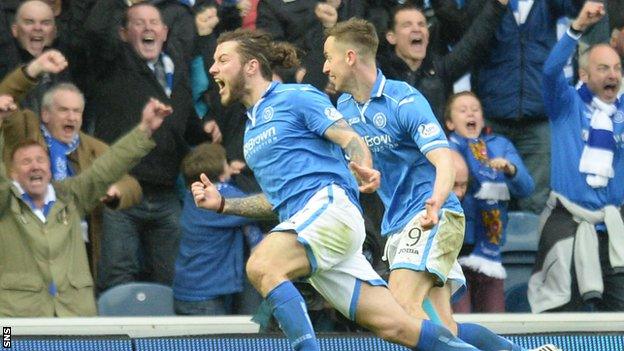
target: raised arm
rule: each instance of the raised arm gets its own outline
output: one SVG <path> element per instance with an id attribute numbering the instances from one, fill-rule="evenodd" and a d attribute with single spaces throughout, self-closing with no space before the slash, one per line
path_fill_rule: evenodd
<path id="1" fill-rule="evenodd" d="M 508 0 L 487 0 L 482 10 L 461 38 L 453 48 L 451 52 L 444 56 L 440 63 L 441 68 L 447 84 L 451 84 L 467 72 L 473 66 L 483 61 L 489 53 L 489 48 L 499 26 L 502 18 L 506 11 Z"/>
<path id="2" fill-rule="evenodd" d="M 102 155 L 98 157 L 92 165 L 77 176 L 68 178 L 68 180 L 61 182 L 63 189 L 69 191 L 77 200 L 82 210 L 88 212 L 105 194 L 110 185 L 117 181 L 155 147 L 155 143 L 151 138 L 154 131 L 159 128 L 165 117 L 172 113 L 172 108 L 152 98 L 143 109 L 141 121 L 137 127 L 116 142 Z"/>
<path id="3" fill-rule="evenodd" d="M 196 206 L 206 209 L 221 213 L 260 219 L 271 219 L 276 218 L 276 214 L 274 213 L 271 205 L 264 194 L 259 194 L 238 198 L 231 198 L 227 199 L 221 195 L 214 184 L 212 184 L 206 175 L 202 173 L 200 177 L 200 181 L 194 182 L 191 186 L 191 191 L 193 195 Z"/>
<path id="4" fill-rule="evenodd" d="M 570 100 L 572 95 L 567 92 L 575 89 L 568 84 L 564 74 L 563 69 L 571 55 L 574 53 L 579 39 L 582 32 L 600 20 L 604 15 L 604 5 L 598 2 L 588 1 L 583 7 L 579 15 L 573 22 L 570 28 L 556 44 L 551 51 L 543 67 L 543 92 L 546 111 L 550 118 L 552 118 L 563 115 L 562 110 L 571 107 Z"/>
<path id="5" fill-rule="evenodd" d="M 12 97 L 8 95 L 0 95 L 0 155 L 4 153 L 4 141 L 2 125 L 3 122 L 6 118 L 17 110 L 17 106 L 14 102 Z M 8 180 L 4 161 L 0 163 L 0 213 L 4 212 L 10 205 L 10 188 L 11 182 Z"/>
<path id="6" fill-rule="evenodd" d="M 378 170 L 373 169 L 373 162 L 371 153 L 368 147 L 364 141 L 347 123 L 344 119 L 339 119 L 326 130 L 325 137 L 329 140 L 340 146 L 344 150 L 350 161 L 349 166 L 360 186 L 359 189 L 361 192 L 368 193 L 374 192 L 380 185 L 380 174 Z"/>
<path id="7" fill-rule="evenodd" d="M 55 74 L 64 70 L 68 64 L 64 56 L 58 50 L 47 50 L 38 57 L 34 59 L 26 66 L 15 69 L 0 82 L 0 94 L 8 94 L 13 96 L 14 100 L 19 102 L 37 85 L 38 79 L 42 74 L 47 73 Z"/>

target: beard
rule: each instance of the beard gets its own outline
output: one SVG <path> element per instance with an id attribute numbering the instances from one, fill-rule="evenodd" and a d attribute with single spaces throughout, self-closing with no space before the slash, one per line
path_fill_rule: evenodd
<path id="1" fill-rule="evenodd" d="M 246 91 L 245 86 L 245 81 L 243 71 L 242 73 L 242 69 L 231 82 L 228 87 L 229 93 L 227 96 L 221 96 L 221 104 L 224 106 L 228 106 L 235 102 L 241 102 L 244 95 Z"/>

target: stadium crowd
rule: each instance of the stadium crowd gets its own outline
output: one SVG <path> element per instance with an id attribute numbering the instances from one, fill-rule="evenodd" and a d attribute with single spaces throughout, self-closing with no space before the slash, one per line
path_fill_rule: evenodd
<path id="1" fill-rule="evenodd" d="M 271 309 L 247 280 L 245 263 L 257 246 L 278 223 L 276 215 L 247 218 L 223 212 L 225 200 L 263 192 L 245 160 L 253 146 L 273 137 L 269 130 L 244 143 L 247 122 L 257 115 L 240 101 L 224 104 L 222 93 L 244 94 L 245 84 L 227 86 L 213 76 L 219 35 L 241 28 L 260 29 L 299 55 L 271 68 L 274 81 L 309 84 L 339 108 L 325 113 L 329 119 L 343 117 L 354 129 L 380 92 L 364 102 L 341 98 L 345 83 L 336 78 L 341 66 L 329 62 L 326 35 L 338 23 L 357 17 L 372 22 L 379 38 L 376 60 L 380 80 L 401 80 L 416 90 L 432 119 L 412 128 L 423 137 L 443 127 L 452 153 L 445 155 L 449 168 L 431 159 L 426 149 L 427 158 L 396 158 L 416 177 L 408 162 L 431 162 L 430 172 L 441 170 L 455 180 L 451 198 L 457 198 L 465 217 L 464 244 L 458 254 L 468 292 L 452 305 L 455 312 L 505 312 L 505 267 L 501 261 L 508 211 L 542 214 L 537 259 L 527 292 L 532 311 L 624 311 L 624 109 L 621 59 L 624 55 L 624 6 L 617 0 L 418 0 L 3 0 L 0 5 L 0 137 L 3 157 L 0 179 L 0 317 L 96 316 L 96 298 L 115 286 L 143 280 L 172 287 L 177 315 L 255 314 L 264 328 L 277 328 L 270 320 Z M 359 194 L 366 232 L 362 253 L 379 275 L 394 285 L 384 248 L 390 231 L 383 214 L 413 203 L 384 188 L 383 173 L 380 194 Z M 359 328 L 338 313 L 306 283 L 296 282 L 316 331 L 353 330 Z M 189 186 L 206 173 L 223 198 L 216 212 L 197 207 Z M 362 138 L 373 154 L 394 141 L 388 134 Z M 381 109 L 367 128 L 385 128 L 386 117 Z M 257 117 L 269 121 L 274 115 L 265 111 Z"/>

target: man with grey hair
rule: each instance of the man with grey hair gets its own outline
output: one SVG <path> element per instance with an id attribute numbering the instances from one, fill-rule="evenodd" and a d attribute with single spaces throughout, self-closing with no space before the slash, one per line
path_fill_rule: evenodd
<path id="1" fill-rule="evenodd" d="M 604 3 L 588 1 L 563 37 L 553 49 L 544 65 L 544 101 L 549 118 L 552 137 L 551 147 L 552 161 L 551 192 L 543 216 L 545 220 L 540 239 L 535 269 L 529 281 L 528 297 L 533 312 L 552 311 L 576 311 L 590 308 L 605 311 L 624 311 L 624 226 L 622 205 L 624 201 L 624 139 L 624 102 L 618 93 L 622 78 L 622 65 L 618 53 L 607 44 L 597 44 L 582 54 L 579 60 L 579 75 L 583 84 L 577 89 L 568 85 L 562 69 L 574 51 L 583 32 L 596 23 L 605 15 Z"/>
<path id="2" fill-rule="evenodd" d="M 47 146 L 53 180 L 58 181 L 76 175 L 87 168 L 102 154 L 109 148 L 106 144 L 93 137 L 80 132 L 85 101 L 82 93 L 73 83 L 58 83 L 45 92 L 42 99 L 40 118 L 30 110 L 22 109 L 7 119 L 3 131 L 6 143 L 4 159 L 8 163 L 11 150 L 23 139 L 33 139 Z M 64 57 L 59 51 L 50 50 L 41 54 L 27 65 L 13 71 L 0 84 L 0 94 L 9 94 L 17 101 L 22 99 L 38 82 L 28 77 L 37 77 L 44 73 L 57 74 L 68 66 Z M 136 179 L 126 175 L 118 182 L 110 186 L 102 200 L 106 206 L 116 209 L 128 208 L 141 200 L 141 189 Z M 95 276 L 97 263 L 99 257 L 101 232 L 101 205 L 97 207 L 87 215 L 88 223 L 84 221 L 83 228 L 84 239 L 87 245 L 93 275 Z"/>

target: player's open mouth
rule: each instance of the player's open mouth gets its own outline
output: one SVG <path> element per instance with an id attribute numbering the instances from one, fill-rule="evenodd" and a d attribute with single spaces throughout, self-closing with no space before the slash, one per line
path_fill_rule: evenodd
<path id="1" fill-rule="evenodd" d="M 215 78 L 215 82 L 219 87 L 219 93 L 222 94 L 225 88 L 225 83 L 221 80 L 217 78 Z"/>
<path id="2" fill-rule="evenodd" d="M 73 125 L 65 125 L 63 128 L 64 131 L 68 133 L 73 133 L 76 129 L 77 128 Z"/>

